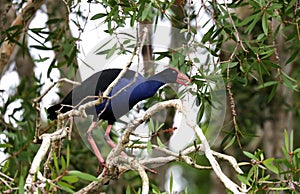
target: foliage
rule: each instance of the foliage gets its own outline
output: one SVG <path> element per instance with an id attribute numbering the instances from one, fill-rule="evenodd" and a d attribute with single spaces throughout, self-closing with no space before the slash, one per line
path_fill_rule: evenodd
<path id="1" fill-rule="evenodd" d="M 287 193 L 297 193 L 300 191 L 299 184 L 299 167 L 300 169 L 299 160 L 300 152 L 299 148 L 294 149 L 293 142 L 294 137 L 293 132 L 289 135 L 285 130 L 284 138 L 285 140 L 285 144 L 282 148 L 282 152 L 284 153 L 284 157 L 279 159 L 271 158 L 266 158 L 262 150 L 258 150 L 253 154 L 244 150 L 244 154 L 252 161 L 247 164 L 251 167 L 248 171 L 248 175 L 238 175 L 239 180 L 245 184 L 251 187 L 251 191 L 255 192 L 259 192 L 263 191 L 267 192 L 274 191 L 284 191 Z"/>
<path id="2" fill-rule="evenodd" d="M 300 39 L 299 20 L 299 0 L 286 1 L 282 0 L 241 0 L 229 2 L 206 1 L 201 5 L 191 1 L 129 1 L 105 0 L 103 1 L 88 1 L 88 6 L 102 6 L 97 13 L 86 12 L 81 8 L 83 1 L 61 1 L 66 10 L 61 17 L 47 19 L 46 23 L 37 28 L 17 26 L 6 26 L 9 20 L 8 11 L 3 12 L 0 35 L 1 46 L 6 41 L 18 44 L 22 56 L 42 51 L 52 51 L 55 56 L 50 58 L 47 54 L 30 58 L 37 68 L 48 62 L 47 77 L 52 80 L 51 74 L 58 68 L 63 77 L 73 78 L 78 67 L 79 44 L 87 22 L 102 22 L 106 33 L 115 39 L 119 36 L 118 31 L 130 26 L 134 28 L 138 23 L 154 23 L 154 29 L 163 22 L 169 22 L 180 30 L 183 40 L 178 48 L 162 52 L 154 52 L 154 61 L 169 60 L 171 64 L 187 74 L 196 68 L 197 72 L 192 81 L 197 89 L 194 93 L 199 102 L 198 123 L 209 132 L 208 124 L 200 121 L 208 111 L 206 105 L 211 103 L 208 80 L 215 80 L 214 74 L 220 71 L 224 79 L 227 92 L 228 108 L 220 142 L 215 148 L 234 156 L 243 168 L 244 174 L 237 175 L 238 180 L 246 185 L 250 193 L 261 193 L 273 191 L 284 191 L 288 193 L 300 193 L 299 163 L 300 151 L 298 139 L 300 127 L 299 88 L 300 77 L 299 64 Z M 20 81 L 17 87 L 5 91 L 1 89 L 0 128 L 5 137 L 1 142 L 0 147 L 10 156 L 0 167 L 0 193 L 16 192 L 22 193 L 30 165 L 40 145 L 33 143 L 37 121 L 40 117 L 32 105 L 32 101 L 41 94 L 45 83 L 40 76 L 25 77 L 20 74 Z M 80 135 L 73 130 L 71 141 L 64 140 L 57 152 L 53 152 L 46 166 L 39 167 L 48 170 L 47 183 L 39 192 L 73 192 L 82 188 L 95 179 L 97 160 L 80 141 Z M 208 173 L 190 168 L 180 164 L 185 170 L 184 177 L 189 178 L 189 185 L 194 186 L 192 191 L 187 187 L 182 193 L 208 192 L 213 189 L 214 181 Z M 99 47 L 96 54 L 103 55 L 108 59 L 115 55 L 131 55 L 135 42 L 133 34 L 125 34 L 126 38 L 110 46 L 110 40 Z M 104 191 L 119 193 L 140 193 L 140 180 L 135 172 L 127 172 L 121 176 L 119 183 L 114 183 L 117 187 L 104 187 Z M 150 119 L 148 123 L 149 134 L 157 133 L 165 126 Z M 157 183 L 153 177 L 151 188 L 151 193 L 165 193 L 163 183 Z M 18 1 L 10 4 L 18 15 L 27 1 Z M 146 107 L 163 98 L 165 93 L 161 90 L 152 100 L 145 103 Z M 42 121 L 46 133 L 54 130 L 49 121 Z M 69 34 L 71 25 L 76 26 L 79 33 L 73 36 Z M 174 175 L 171 173 L 170 177 L 169 192 L 174 188 Z M 196 156 L 195 163 L 207 163 L 203 156 Z M 166 146 L 158 136 L 155 140 L 160 147 Z M 24 40 L 17 41 L 13 38 L 18 36 L 24 32 Z M 25 38 L 34 38 L 35 43 L 28 45 Z M 149 140 L 147 148 L 148 153 L 152 152 L 151 146 L 153 142 Z M 209 18 L 200 24 L 199 18 L 203 15 Z M 191 55 L 201 49 L 204 54 L 197 56 Z M 274 136 L 268 139 L 269 130 Z M 199 181 L 203 184 L 204 191 L 200 188 Z M 256 144 L 259 135 L 261 139 Z M 243 152 L 245 157 L 240 157 Z M 285 132 L 279 133 L 285 128 Z"/>

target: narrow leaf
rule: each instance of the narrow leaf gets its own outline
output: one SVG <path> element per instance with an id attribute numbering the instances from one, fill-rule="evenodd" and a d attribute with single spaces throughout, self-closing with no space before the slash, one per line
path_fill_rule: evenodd
<path id="1" fill-rule="evenodd" d="M 91 20 L 94 20 L 99 19 L 107 15 L 106 13 L 97 13 L 99 14 L 95 14 L 95 15 L 91 17 Z"/>
<path id="2" fill-rule="evenodd" d="M 140 19 L 145 20 L 151 12 L 152 10 L 152 3 L 148 3 L 150 4 L 146 5 L 146 9 L 143 10 L 142 14 L 142 18 Z"/>
<path id="3" fill-rule="evenodd" d="M 126 189 L 126 194 L 131 194 L 129 184 Z"/>
<path id="4" fill-rule="evenodd" d="M 225 147 L 224 150 L 228 149 L 235 141 L 236 137 L 235 135 Z"/>
<path id="5" fill-rule="evenodd" d="M 288 134 L 285 128 L 284 132 L 285 146 L 287 152 L 291 151 L 289 149 L 289 139 Z"/>
<path id="6" fill-rule="evenodd" d="M 73 186 L 67 183 L 62 181 L 58 181 L 57 184 L 58 185 L 65 191 L 70 193 L 74 193 L 74 191 L 70 188 L 75 188 Z"/>
<path id="7" fill-rule="evenodd" d="M 109 59 L 115 52 L 117 48 L 117 44 L 113 44 L 115 45 L 110 49 L 109 50 L 108 54 L 106 55 L 106 59 Z"/>
<path id="8" fill-rule="evenodd" d="M 278 81 L 271 81 L 263 83 L 256 88 L 259 89 L 260 89 L 268 87 L 273 85 L 278 84 Z"/>
<path id="9" fill-rule="evenodd" d="M 171 170 L 170 174 L 169 187 L 169 188 L 170 193 L 174 193 L 172 192 L 173 188 L 173 175 Z"/>
<path id="10" fill-rule="evenodd" d="M 263 163 L 267 169 L 268 169 L 277 174 L 279 173 L 279 172 L 275 165 L 273 164 L 274 158 L 269 158 L 265 160 L 264 159 Z"/>
<path id="11" fill-rule="evenodd" d="M 263 31 L 266 36 L 268 35 L 268 23 L 267 18 L 268 20 L 267 15 L 267 13 L 265 12 L 262 17 L 262 27 Z"/>
<path id="12" fill-rule="evenodd" d="M 150 156 L 152 152 L 152 145 L 151 141 L 148 141 L 147 144 L 147 152 Z"/>
<path id="13" fill-rule="evenodd" d="M 61 168 L 62 170 L 66 170 L 66 162 L 64 157 L 62 155 L 61 160 Z"/>
<path id="14" fill-rule="evenodd" d="M 245 155 L 249 158 L 251 159 L 258 160 L 258 158 L 256 156 L 249 152 L 245 151 L 243 151 L 244 155 Z"/>
<path id="15" fill-rule="evenodd" d="M 55 152 L 53 152 L 53 160 L 55 168 L 57 173 L 59 173 L 59 169 L 58 160 Z"/>
<path id="16" fill-rule="evenodd" d="M 67 159 L 67 168 L 69 166 L 70 158 L 70 148 L 68 143 L 67 146 L 67 151 L 66 155 Z"/>
<path id="17" fill-rule="evenodd" d="M 157 143 L 159 147 L 163 148 L 167 148 L 168 147 L 164 145 L 161 141 L 159 137 L 157 137 Z"/>
<path id="18" fill-rule="evenodd" d="M 99 181 L 96 177 L 87 173 L 85 173 L 75 170 L 71 170 L 73 171 L 69 171 L 68 175 L 71 175 L 76 176 L 81 179 L 91 181 Z"/>
<path id="19" fill-rule="evenodd" d="M 63 180 L 70 183 L 74 183 L 78 182 L 79 178 L 76 176 L 71 176 L 65 175 L 67 176 L 63 176 L 61 180 Z"/>
<path id="20" fill-rule="evenodd" d="M 245 184 L 250 186 L 250 184 L 247 177 L 243 176 L 239 174 L 238 173 L 237 177 L 241 182 Z"/>

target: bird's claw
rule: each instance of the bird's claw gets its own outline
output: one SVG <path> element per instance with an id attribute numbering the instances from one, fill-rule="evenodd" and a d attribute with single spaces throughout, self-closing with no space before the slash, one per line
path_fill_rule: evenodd
<path id="1" fill-rule="evenodd" d="M 105 162 L 99 162 L 97 169 L 97 174 L 100 174 L 101 172 L 102 167 L 103 169 L 102 171 L 103 175 L 106 175 L 107 171 L 107 166 Z"/>

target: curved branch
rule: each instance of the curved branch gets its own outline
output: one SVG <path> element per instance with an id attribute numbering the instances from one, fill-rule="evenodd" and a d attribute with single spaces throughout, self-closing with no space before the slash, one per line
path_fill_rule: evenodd
<path id="1" fill-rule="evenodd" d="M 68 127 L 55 131 L 54 133 L 49 134 L 45 134 L 41 135 L 42 144 L 41 145 L 38 151 L 33 160 L 28 174 L 26 180 L 24 187 L 25 190 L 28 191 L 32 191 L 33 188 L 32 188 L 34 180 L 34 178 L 40 167 L 40 165 L 45 157 L 50 147 L 52 141 L 59 140 L 57 139 L 62 139 L 66 137 L 68 132 Z"/>
<path id="2" fill-rule="evenodd" d="M 213 155 L 213 153 L 203 132 L 198 125 L 194 125 L 190 123 L 188 123 L 194 130 L 197 136 L 201 141 L 203 146 L 203 150 L 201 151 L 204 151 L 205 155 L 209 161 L 214 171 L 219 179 L 223 182 L 224 186 L 235 194 L 241 194 L 246 193 L 245 189 L 241 187 L 240 187 L 227 177 L 223 172 L 219 164 L 216 160 Z"/>

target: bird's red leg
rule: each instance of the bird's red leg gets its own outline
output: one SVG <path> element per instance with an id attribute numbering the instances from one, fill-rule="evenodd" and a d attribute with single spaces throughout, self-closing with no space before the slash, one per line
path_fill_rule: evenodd
<path id="1" fill-rule="evenodd" d="M 117 147 L 116 146 L 116 144 L 112 141 L 110 137 L 110 133 L 112 128 L 112 125 L 109 124 L 106 129 L 104 136 L 104 138 L 109 145 L 113 148 Z"/>
<path id="2" fill-rule="evenodd" d="M 104 168 L 105 171 L 106 166 L 103 158 L 93 138 L 92 133 L 93 130 L 97 124 L 97 122 L 92 122 L 92 123 L 88 129 L 87 132 L 87 138 L 89 143 L 97 158 L 99 163 L 99 168 L 101 164 Z M 99 171 L 100 167 L 98 170 Z"/>
<path id="3" fill-rule="evenodd" d="M 104 136 L 104 138 L 109 145 L 113 148 L 117 147 L 116 146 L 115 144 L 111 139 L 109 135 L 111 131 L 112 127 L 112 126 L 113 125 L 109 124 L 106 129 Z"/>
<path id="4" fill-rule="evenodd" d="M 116 146 L 116 145 L 111 139 L 109 135 L 111 131 L 112 127 L 112 125 L 108 125 L 104 135 L 104 138 L 109 145 L 113 148 L 117 147 Z M 124 152 L 120 153 L 124 156 L 127 156 Z"/>
<path id="5" fill-rule="evenodd" d="M 116 146 L 115 144 L 111 139 L 109 135 L 111 131 L 112 127 L 112 125 L 108 125 L 105 132 L 104 137 L 104 138 L 109 145 L 113 148 L 117 147 Z M 156 171 L 149 168 L 145 166 L 143 167 L 148 171 L 153 173 L 157 173 Z M 122 155 L 127 156 L 127 154 L 123 152 L 121 152 Z M 118 180 L 120 177 L 121 173 L 118 173 Z"/>

